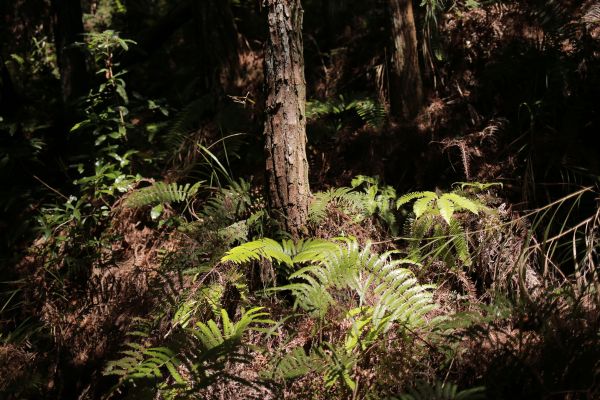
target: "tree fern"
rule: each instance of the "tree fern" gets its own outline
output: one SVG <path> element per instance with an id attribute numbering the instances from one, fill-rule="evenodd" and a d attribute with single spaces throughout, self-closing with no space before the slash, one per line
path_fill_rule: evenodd
<path id="1" fill-rule="evenodd" d="M 125 204 L 128 207 L 134 208 L 149 205 L 156 205 L 160 204 L 182 202 L 187 201 L 196 194 L 202 182 L 198 182 L 192 185 L 188 184 L 182 185 L 175 183 L 168 184 L 163 182 L 156 182 L 151 186 L 133 191 L 126 199 Z"/>

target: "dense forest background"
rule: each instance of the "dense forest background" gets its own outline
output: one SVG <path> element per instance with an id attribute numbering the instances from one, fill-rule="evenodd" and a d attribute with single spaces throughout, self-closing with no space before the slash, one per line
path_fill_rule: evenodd
<path id="1" fill-rule="evenodd" d="M 1 0 L 0 13 L 0 398 L 5 399 L 306 399 L 591 399 L 600 397 L 600 275 L 600 2 L 565 0 L 265 0 Z"/>

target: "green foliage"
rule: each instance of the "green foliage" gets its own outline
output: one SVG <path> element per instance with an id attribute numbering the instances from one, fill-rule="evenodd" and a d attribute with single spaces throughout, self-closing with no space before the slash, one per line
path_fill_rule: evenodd
<path id="1" fill-rule="evenodd" d="M 364 210 L 362 198 L 357 192 L 353 191 L 353 188 L 345 187 L 341 187 L 339 188 L 333 188 L 327 191 L 315 193 L 312 203 L 310 205 L 308 219 L 310 223 L 317 225 L 323 222 L 327 215 L 327 208 L 329 204 L 333 204 L 342 210 L 349 214 L 359 214 Z"/>
<path id="2" fill-rule="evenodd" d="M 394 322 L 414 329 L 427 325 L 425 315 L 434 308 L 431 292 L 432 285 L 419 285 L 411 270 L 398 267 L 403 264 L 416 264 L 410 260 L 391 260 L 392 251 L 380 255 L 372 253 L 369 244 L 361 250 L 356 240 L 344 239 L 342 244 L 319 240 L 300 241 L 294 246 L 289 240 L 281 244 L 266 238 L 257 241 L 246 243 L 231 250 L 222 258 L 223 262 L 229 261 L 240 264 L 263 258 L 273 260 L 293 266 L 299 263 L 310 264 L 289 275 L 290 284 L 271 289 L 273 292 L 290 291 L 295 299 L 295 305 L 320 318 L 324 318 L 331 306 L 339 302 L 349 301 L 354 304 L 354 294 L 358 300 L 357 306 L 359 311 L 350 316 L 368 316 L 373 332 L 387 331 Z"/>
<path id="3" fill-rule="evenodd" d="M 398 208 L 407 203 L 416 200 L 413 206 L 413 211 L 417 219 L 426 214 L 433 215 L 440 215 L 447 224 L 450 225 L 455 212 L 464 210 L 476 214 L 488 208 L 475 201 L 455 193 L 445 193 L 440 196 L 434 192 L 426 191 L 424 192 L 413 192 L 402 196 L 397 200 L 396 205 Z"/>
<path id="4" fill-rule="evenodd" d="M 158 379 L 163 378 L 163 372 L 165 369 L 178 385 L 185 382 L 177 370 L 181 362 L 177 359 L 177 355 L 171 350 L 165 347 L 158 347 L 146 348 L 139 344 L 130 342 L 126 344 L 129 349 L 120 352 L 125 356 L 118 360 L 109 362 L 104 372 L 105 375 L 115 375 L 120 377 L 121 381 L 128 381 L 138 379 Z"/>
<path id="5" fill-rule="evenodd" d="M 271 368 L 266 375 L 272 379 L 285 381 L 295 379 L 306 375 L 312 372 L 320 374 L 327 388 L 334 386 L 337 383 L 347 386 L 350 390 L 355 390 L 356 386 L 356 382 L 352 376 L 354 367 L 358 360 L 357 356 L 347 351 L 343 348 L 336 347 L 327 343 L 322 346 L 315 347 L 307 353 L 302 347 L 297 347 L 283 355 L 275 358 L 271 361 Z"/>
<path id="6" fill-rule="evenodd" d="M 188 184 L 182 185 L 175 183 L 168 184 L 163 182 L 156 182 L 151 186 L 133 191 L 127 198 L 125 202 L 126 206 L 134 208 L 149 205 L 153 206 L 188 201 L 196 194 L 202 183 L 203 182 L 198 182 L 192 185 Z"/>
<path id="7" fill-rule="evenodd" d="M 356 390 L 356 380 L 354 376 L 354 367 L 370 346 L 376 343 L 394 327 L 395 331 L 413 332 L 426 329 L 433 323 L 426 318 L 428 313 L 436 308 L 432 298 L 431 285 L 420 285 L 411 271 L 400 266 L 414 263 L 405 259 L 394 260 L 390 257 L 395 253 L 390 251 L 381 255 L 372 252 L 369 244 L 361 249 L 358 243 L 351 239 L 341 239 L 341 243 L 319 240 L 300 241 L 295 244 L 287 240 L 280 244 L 270 239 L 263 239 L 239 246 L 231 250 L 222 260 L 241 264 L 261 258 L 277 261 L 292 267 L 302 263 L 307 265 L 290 274 L 288 284 L 270 289 L 271 293 L 286 291 L 292 293 L 295 307 L 303 310 L 323 323 L 341 323 L 349 327 L 340 343 L 325 343 L 314 346 L 308 353 L 302 348 L 296 348 L 272 359 L 270 377 L 277 379 L 293 379 L 305 375 L 309 372 L 318 372 L 323 378 L 327 388 L 339 383 L 351 390 Z"/>
<path id="8" fill-rule="evenodd" d="M 385 107 L 370 99 L 355 99 L 348 102 L 341 94 L 338 99 L 322 102 L 318 100 L 307 101 L 306 106 L 306 115 L 308 119 L 315 119 L 327 117 L 333 118 L 335 121 L 335 127 L 338 131 L 342 127 L 344 115 L 354 113 L 366 124 L 372 127 L 377 128 L 381 127 L 387 118 L 387 113 Z"/>
<path id="9" fill-rule="evenodd" d="M 112 392 L 129 382 L 148 381 L 154 384 L 159 391 L 172 394 L 180 394 L 208 386 L 225 373 L 224 364 L 228 361 L 248 361 L 243 357 L 238 357 L 238 348 L 243 345 L 243 336 L 250 332 L 266 332 L 265 326 L 274 324 L 262 307 L 256 307 L 243 312 L 238 321 L 233 322 L 225 310 L 220 311 L 220 325 L 213 319 L 206 322 L 197 322 L 193 327 L 182 330 L 179 339 L 173 343 L 175 350 L 169 347 L 149 347 L 131 342 L 126 344 L 127 349 L 120 352 L 125 356 L 108 364 L 103 374 L 120 376 L 119 381 Z M 173 391 L 174 387 L 167 378 L 182 389 Z M 133 332 L 139 336 L 146 337 L 144 332 Z"/>
<path id="10" fill-rule="evenodd" d="M 295 243 L 291 240 L 284 240 L 281 244 L 269 238 L 264 238 L 254 241 L 245 243 L 230 250 L 226 254 L 221 260 L 223 262 L 232 262 L 236 264 L 242 264 L 263 258 L 285 264 L 291 267 L 299 263 L 320 261 L 328 252 L 336 249 L 337 245 L 329 241 L 321 239 L 314 239 L 300 240 Z"/>
<path id="11" fill-rule="evenodd" d="M 337 188 L 324 192 L 316 193 L 313 201 L 309 208 L 309 214 L 308 218 L 311 223 L 315 225 L 321 224 L 327 215 L 327 209 L 330 204 L 334 205 L 344 213 L 353 217 L 354 222 L 358 223 L 367 218 L 375 216 L 381 219 L 394 235 L 398 232 L 398 227 L 393 205 L 396 199 L 396 191 L 390 186 L 384 185 L 380 185 L 378 178 L 359 175 L 353 179 L 349 188 L 345 187 Z"/>
<path id="12" fill-rule="evenodd" d="M 251 188 L 250 183 L 242 179 L 238 181 L 232 181 L 229 186 L 214 190 L 213 195 L 206 200 L 201 210 L 195 215 L 197 219 L 188 223 L 184 223 L 179 227 L 179 231 L 194 239 L 198 247 L 195 252 L 209 255 L 208 267 L 217 261 L 232 245 L 245 242 L 252 238 L 263 236 L 264 232 L 271 229 L 273 223 L 265 209 L 265 202 L 261 194 Z"/>
<path id="13" fill-rule="evenodd" d="M 422 382 L 418 384 L 406 394 L 400 395 L 398 400 L 470 400 L 485 399 L 485 388 L 479 387 L 458 391 L 457 385 L 450 383 L 443 383 L 438 381 L 432 384 L 426 382 Z"/>
<path id="14" fill-rule="evenodd" d="M 467 266 L 471 265 L 472 261 L 469 249 L 467 234 L 460 221 L 455 217 L 455 213 L 465 211 L 474 214 L 478 214 L 488 208 L 476 201 L 455 193 L 447 193 L 439 195 L 434 192 L 426 191 L 424 192 L 414 192 L 401 196 L 395 204 L 399 208 L 410 202 L 414 201 L 413 207 L 414 219 L 407 219 L 405 231 L 409 245 L 410 259 L 421 260 L 430 257 L 435 260 L 443 260 L 449 267 L 454 267 L 458 261 Z"/>
<path id="15" fill-rule="evenodd" d="M 333 251 L 327 250 L 314 257 L 316 263 L 303 268 L 290 275 L 290 284 L 273 289 L 277 291 L 290 291 L 295 299 L 295 305 L 314 315 L 324 318 L 330 307 L 337 303 L 348 304 L 355 304 L 355 307 L 369 307 L 369 313 L 361 314 L 370 320 L 371 328 L 374 332 L 386 331 L 395 323 L 414 329 L 427 325 L 425 315 L 434 308 L 431 291 L 432 286 L 419 284 L 410 270 L 398 267 L 403 264 L 415 264 L 407 259 L 391 260 L 391 252 L 380 255 L 372 253 L 369 245 L 361 249 L 355 240 L 345 240 Z"/>
<path id="16" fill-rule="evenodd" d="M 227 187 L 218 189 L 213 196 L 208 199 L 202 210 L 202 216 L 214 222 L 220 223 L 220 225 L 228 225 L 242 219 L 249 217 L 253 211 L 259 211 L 261 207 L 255 203 L 260 203 L 262 199 L 254 197 L 251 191 L 251 187 L 250 182 L 241 179 L 237 181 L 232 180 Z"/>
<path id="17" fill-rule="evenodd" d="M 222 330 L 219 328 L 214 320 L 210 320 L 206 323 L 198 322 L 192 332 L 202 345 L 205 351 L 216 351 L 220 354 L 232 347 L 232 345 L 240 342 L 244 333 L 251 331 L 264 332 L 265 330 L 259 326 L 264 325 L 275 324 L 275 322 L 266 318 L 269 314 L 262 311 L 265 307 L 256 307 L 242 313 L 239 321 L 232 323 L 226 311 L 221 309 L 221 318 Z"/>

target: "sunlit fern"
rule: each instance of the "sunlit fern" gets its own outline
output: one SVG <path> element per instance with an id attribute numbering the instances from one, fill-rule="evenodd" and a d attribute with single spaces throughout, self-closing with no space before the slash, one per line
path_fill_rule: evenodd
<path id="1" fill-rule="evenodd" d="M 188 184 L 182 185 L 175 183 L 168 184 L 163 182 L 156 182 L 151 186 L 136 190 L 129 194 L 125 202 L 125 206 L 133 208 L 149 205 L 156 205 L 170 203 L 184 202 L 189 200 L 196 194 L 202 183 L 203 182 L 198 182 L 192 185 Z"/>
<path id="2" fill-rule="evenodd" d="M 309 265 L 290 274 L 288 285 L 269 289 L 273 292 L 290 291 L 295 299 L 295 305 L 315 316 L 324 317 L 330 306 L 336 302 L 346 302 L 354 307 L 372 307 L 372 314 L 370 320 L 375 328 L 386 330 L 394 323 L 399 323 L 408 327 L 417 328 L 426 325 L 425 315 L 435 307 L 432 298 L 431 285 L 420 285 L 410 270 L 399 265 L 415 263 L 406 259 L 395 260 L 391 258 L 393 251 L 380 255 L 372 252 L 369 244 L 361 249 L 357 241 L 352 239 L 341 239 L 341 244 L 317 239 L 298 242 L 295 246 L 290 240 L 280 244 L 273 240 L 266 238 L 239 246 L 229 251 L 221 260 L 240 264 L 263 258 L 274 260 L 293 266 L 303 262 Z"/>
<path id="3" fill-rule="evenodd" d="M 327 387 L 340 383 L 353 391 L 356 385 L 353 369 L 365 350 L 395 327 L 394 332 L 412 333 L 430 328 L 436 323 L 427 318 L 427 314 L 436 308 L 433 298 L 432 285 L 420 285 L 412 272 L 401 265 L 414 263 L 405 259 L 392 260 L 393 251 L 381 255 L 372 251 L 370 246 L 361 247 L 356 240 L 345 238 L 336 242 L 320 240 L 301 241 L 295 244 L 288 240 L 281 244 L 271 239 L 263 239 L 245 244 L 231 250 L 222 260 L 241 264 L 262 258 L 280 262 L 296 268 L 300 265 L 306 265 L 289 275 L 289 284 L 269 289 L 266 292 L 290 292 L 294 299 L 294 307 L 305 312 L 321 321 L 337 322 L 349 327 L 342 341 L 337 343 L 316 343 L 308 352 L 299 347 L 273 359 L 271 374 L 276 379 L 293 379 L 313 371 L 321 374 Z"/>
<path id="4" fill-rule="evenodd" d="M 262 307 L 256 307 L 242 313 L 238 322 L 233 322 L 225 310 L 221 310 L 220 324 L 212 319 L 207 322 L 198 322 L 191 328 L 182 330 L 179 341 L 174 342 L 172 346 L 150 347 L 140 344 L 131 342 L 126 344 L 126 349 L 122 351 L 123 357 L 114 361 L 110 361 L 104 371 L 104 375 L 115 375 L 120 377 L 113 391 L 128 382 L 148 380 L 154 384 L 157 391 L 161 388 L 163 383 L 170 379 L 176 384 L 188 391 L 207 386 L 214 382 L 219 377 L 226 377 L 225 362 L 250 362 L 248 358 L 238 353 L 238 349 L 243 343 L 243 336 L 250 331 L 261 332 L 265 331 L 264 327 L 274 324 Z"/>
<path id="5" fill-rule="evenodd" d="M 322 261 L 326 254 L 337 249 L 337 244 L 323 239 L 313 239 L 301 240 L 294 242 L 291 240 L 284 240 L 280 243 L 268 238 L 263 238 L 258 240 L 245 243 L 230 250 L 226 254 L 221 260 L 223 262 L 232 262 L 236 264 L 242 264 L 263 258 L 285 264 L 290 267 L 300 263 L 309 262 L 317 262 Z"/>
<path id="6" fill-rule="evenodd" d="M 456 212 L 466 211 L 473 214 L 478 214 L 488 208 L 479 202 L 455 193 L 438 194 L 430 191 L 408 193 L 400 197 L 395 205 L 399 208 L 410 202 L 414 201 L 412 209 L 415 218 L 409 218 L 405 225 L 405 235 L 409 243 L 408 249 L 411 259 L 420 260 L 428 257 L 446 262 L 451 267 L 455 266 L 457 259 L 467 266 L 472 264 L 469 248 L 467 235 L 459 220 L 455 216 Z"/>

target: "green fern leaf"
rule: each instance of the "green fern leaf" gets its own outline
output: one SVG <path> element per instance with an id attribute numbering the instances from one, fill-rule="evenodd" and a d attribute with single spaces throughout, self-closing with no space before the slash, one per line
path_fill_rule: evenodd
<path id="1" fill-rule="evenodd" d="M 186 201 L 196 194 L 200 186 L 204 182 L 198 182 L 193 185 L 188 184 L 182 185 L 178 185 L 175 183 L 167 184 L 163 182 L 157 182 L 151 186 L 133 191 L 126 199 L 125 204 L 127 207 L 134 208 L 150 205 L 156 205 L 168 203 L 173 203 Z"/>
<path id="2" fill-rule="evenodd" d="M 420 198 L 416 200 L 413 206 L 413 211 L 417 219 L 423 215 L 427 211 L 431 209 L 431 203 L 437 199 L 437 195 L 432 192 L 425 192 L 425 195 Z"/>
<path id="3" fill-rule="evenodd" d="M 243 264 L 253 260 L 260 260 L 262 257 L 270 260 L 275 260 L 286 264 L 292 266 L 293 262 L 289 254 L 286 254 L 282 246 L 274 240 L 266 238 L 246 243 L 236 247 L 228 251 L 225 256 L 221 258 L 221 262 L 232 262 L 236 264 Z"/>
<path id="4" fill-rule="evenodd" d="M 443 195 L 442 194 L 442 198 L 452 202 L 455 204 L 457 209 L 464 209 L 469 211 L 474 214 L 478 214 L 482 210 L 486 208 L 476 202 L 465 197 L 459 195 L 455 193 L 447 193 Z"/>
<path id="5" fill-rule="evenodd" d="M 445 221 L 449 224 L 451 223 L 455 208 L 453 201 L 450 200 L 447 195 L 444 195 L 437 200 L 437 205 L 439 209 L 440 214 Z"/>
<path id="6" fill-rule="evenodd" d="M 399 208 L 403 205 L 413 200 L 429 196 L 432 194 L 435 195 L 435 193 L 431 192 L 427 192 L 421 191 L 419 192 L 412 192 L 404 195 L 399 198 L 396 203 L 396 207 Z"/>

